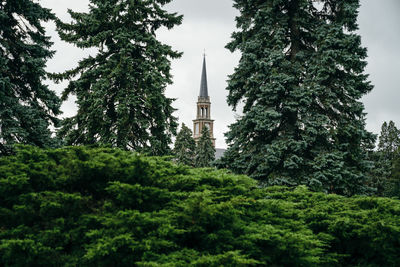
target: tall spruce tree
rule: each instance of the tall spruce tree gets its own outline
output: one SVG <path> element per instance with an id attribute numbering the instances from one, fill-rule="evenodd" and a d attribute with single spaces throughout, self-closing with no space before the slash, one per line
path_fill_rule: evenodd
<path id="1" fill-rule="evenodd" d="M 361 37 L 355 32 L 358 28 L 357 19 L 359 0 L 282 0 L 278 1 L 234 0 L 234 6 L 241 12 L 237 19 L 237 32 L 233 33 L 232 40 L 226 47 L 232 51 L 239 50 L 242 54 L 239 64 L 229 79 L 228 88 L 229 92 L 228 101 L 235 111 L 239 103 L 244 103 L 243 114 L 231 127 L 227 135 L 229 148 L 222 163 L 237 172 L 247 174 L 262 181 L 267 185 L 279 184 L 290 185 L 304 184 L 315 190 L 348 195 L 365 192 L 365 174 L 370 166 L 361 148 L 367 143 L 373 143 L 375 136 L 365 130 L 364 106 L 359 100 L 374 87 L 367 81 L 367 76 L 363 72 L 366 65 L 366 49 L 361 47 Z"/>
<path id="2" fill-rule="evenodd" d="M 125 149 L 131 149 L 155 155 L 162 155 L 168 153 L 172 135 L 176 133 L 177 124 L 176 119 L 172 114 L 174 110 L 171 105 L 173 99 L 167 98 L 164 94 L 166 86 L 171 83 L 170 64 L 170 59 L 179 58 L 182 54 L 172 50 L 170 46 L 163 44 L 157 40 L 155 31 L 163 27 L 170 29 L 182 22 L 182 16 L 164 11 L 163 6 L 172 0 L 133 1 L 129 0 L 90 0 L 90 9 L 88 13 L 69 12 L 73 20 L 70 24 L 58 21 L 57 26 L 60 38 L 81 48 L 96 48 L 99 52 L 94 56 L 90 56 L 80 61 L 77 67 L 60 75 L 54 75 L 59 79 L 71 79 L 70 83 L 63 93 L 62 98 L 67 99 L 69 95 L 73 94 L 77 96 L 78 113 L 73 117 L 66 119 L 60 132 L 60 136 L 65 137 L 68 144 L 92 144 L 97 143 L 106 144 Z"/>
<path id="3" fill-rule="evenodd" d="M 54 52 L 50 50 L 52 44 L 49 37 L 45 33 L 42 23 L 55 18 L 50 10 L 42 7 L 36 1 L 28 0 L 16 0 L 12 1 L 0 1 L 0 154 L 9 153 L 13 143 L 18 143 L 35 145 L 41 147 L 52 147 L 58 143 L 52 138 L 49 126 L 57 126 L 57 117 L 60 113 L 60 100 L 55 93 L 48 88 L 44 83 L 46 76 L 45 68 L 47 60 L 51 58 Z"/>
<path id="4" fill-rule="evenodd" d="M 191 130 L 183 123 L 181 129 L 177 135 L 173 152 L 178 162 L 179 162 L 186 165 L 194 166 L 194 162 L 196 149 L 196 144 L 194 139 L 193 138 L 193 134 Z"/>
<path id="5" fill-rule="evenodd" d="M 209 130 L 207 127 L 203 127 L 202 131 L 201 132 L 201 136 L 197 143 L 196 149 L 195 162 L 195 166 L 198 167 L 211 167 L 213 162 L 215 159 L 215 153 L 216 151 L 212 143 L 212 141 L 210 135 Z"/>

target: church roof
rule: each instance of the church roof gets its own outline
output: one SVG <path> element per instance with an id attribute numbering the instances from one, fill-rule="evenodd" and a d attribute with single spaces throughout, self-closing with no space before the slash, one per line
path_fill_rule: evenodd
<path id="1" fill-rule="evenodd" d="M 208 86 L 207 81 L 206 64 L 206 59 L 204 54 L 203 62 L 203 66 L 201 79 L 200 94 L 199 96 L 202 97 L 207 98 L 208 96 Z"/>

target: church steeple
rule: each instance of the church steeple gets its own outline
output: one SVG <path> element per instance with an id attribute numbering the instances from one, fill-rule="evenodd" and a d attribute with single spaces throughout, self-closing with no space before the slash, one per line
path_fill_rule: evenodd
<path id="1" fill-rule="evenodd" d="M 206 60 L 205 53 L 203 59 L 203 64 L 201 80 L 200 91 L 199 97 L 203 97 L 206 98 L 208 97 L 208 88 L 207 77 L 206 64 Z"/>
<path id="2" fill-rule="evenodd" d="M 214 146 L 215 146 L 215 139 L 213 135 L 213 124 L 214 120 L 211 119 L 211 105 L 210 98 L 208 94 L 207 74 L 206 69 L 206 59 L 204 53 L 203 62 L 202 73 L 201 77 L 200 92 L 198 99 L 197 106 L 197 115 L 195 120 L 193 120 L 193 127 L 194 139 L 197 141 L 201 136 L 202 129 L 205 127 L 209 128 L 210 136 Z"/>

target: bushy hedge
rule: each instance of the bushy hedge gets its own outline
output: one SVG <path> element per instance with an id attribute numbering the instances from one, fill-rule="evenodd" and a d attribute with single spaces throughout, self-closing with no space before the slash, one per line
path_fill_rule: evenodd
<path id="1" fill-rule="evenodd" d="M 42 150 L 30 147 L 21 147 L 15 156 L 0 158 L 0 261 L 5 266 L 250 266 L 398 266 L 400 262 L 400 201 L 386 198 L 358 197 L 348 198 L 311 192 L 303 187 L 292 189 L 282 187 L 258 188 L 256 182 L 249 178 L 211 169 L 193 169 L 175 164 L 163 158 L 139 156 L 133 153 L 113 149 L 76 147 L 53 150 Z"/>

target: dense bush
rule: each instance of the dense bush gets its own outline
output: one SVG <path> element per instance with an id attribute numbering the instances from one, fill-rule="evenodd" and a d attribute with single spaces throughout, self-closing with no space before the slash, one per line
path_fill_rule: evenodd
<path id="1" fill-rule="evenodd" d="M 311 192 L 303 187 L 292 189 L 282 187 L 258 188 L 256 182 L 249 178 L 211 169 L 195 169 L 177 165 L 163 158 L 139 156 L 133 153 L 112 149 L 94 149 L 79 147 L 51 150 L 44 150 L 28 147 L 21 147 L 15 156 L 0 158 L 0 259 L 3 266 L 156 266 L 262 266 L 396 266 L 400 261 L 400 201 L 384 198 L 360 197 L 348 198 Z"/>

